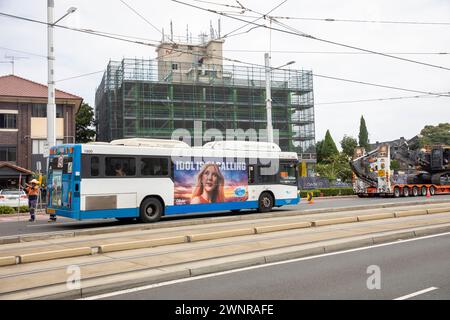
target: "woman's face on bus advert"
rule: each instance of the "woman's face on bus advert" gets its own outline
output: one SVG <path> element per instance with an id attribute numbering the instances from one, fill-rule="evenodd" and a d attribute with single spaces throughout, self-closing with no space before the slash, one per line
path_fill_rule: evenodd
<path id="1" fill-rule="evenodd" d="M 217 185 L 218 175 L 215 166 L 209 166 L 204 172 L 202 178 L 202 184 L 206 192 L 210 192 L 214 190 L 215 189 Z"/>

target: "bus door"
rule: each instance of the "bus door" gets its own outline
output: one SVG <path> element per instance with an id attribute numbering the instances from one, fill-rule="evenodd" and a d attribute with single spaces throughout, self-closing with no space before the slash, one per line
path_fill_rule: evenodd
<path id="1" fill-rule="evenodd" d="M 48 184 L 49 190 L 47 190 L 48 196 L 48 206 L 52 208 L 66 210 L 71 210 L 74 191 L 73 166 L 73 157 L 65 155 L 56 155 L 50 159 L 49 167 Z"/>

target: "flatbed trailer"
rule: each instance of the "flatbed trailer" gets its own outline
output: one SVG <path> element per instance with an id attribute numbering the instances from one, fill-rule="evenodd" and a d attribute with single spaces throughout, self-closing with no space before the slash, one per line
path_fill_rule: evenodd
<path id="1" fill-rule="evenodd" d="M 448 167 L 448 153 L 445 153 L 445 157 L 437 157 L 437 168 L 443 169 L 435 175 L 438 179 L 433 179 L 431 170 L 427 171 L 417 171 L 417 174 L 413 174 L 414 179 L 410 180 L 408 175 L 395 173 L 391 168 L 391 154 L 389 145 L 384 144 L 368 153 L 362 148 L 356 148 L 354 158 L 350 163 L 353 171 L 353 185 L 354 193 L 360 197 L 364 197 L 385 196 L 385 197 L 432 196 L 439 194 L 446 194 L 450 193 L 450 175 L 441 162 Z M 442 152 L 443 149 L 435 148 L 433 152 Z M 429 177 L 424 179 L 421 175 L 427 175 L 428 173 Z M 436 160 L 431 157 L 431 162 Z M 436 154 L 439 156 L 443 154 Z"/>
<path id="2" fill-rule="evenodd" d="M 392 192 L 378 192 L 376 187 L 367 187 L 364 192 L 357 193 L 358 197 L 373 197 L 377 196 L 384 197 L 406 197 L 410 196 L 414 197 L 421 196 L 432 196 L 442 194 L 450 194 L 450 185 L 419 184 L 392 184 Z"/>

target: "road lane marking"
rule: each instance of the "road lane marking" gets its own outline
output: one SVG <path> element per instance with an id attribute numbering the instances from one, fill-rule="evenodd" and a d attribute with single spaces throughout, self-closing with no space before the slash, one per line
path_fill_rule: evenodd
<path id="1" fill-rule="evenodd" d="M 282 261 L 275 262 L 259 265 L 224 271 L 191 277 L 163 282 L 127 289 L 112 292 L 78 299 L 76 300 L 94 300 L 132 293 L 156 288 L 176 284 L 208 278 L 231 274 L 234 273 L 268 267 L 310 260 L 325 257 L 354 252 L 392 245 L 400 244 L 420 240 L 424 240 L 437 237 L 450 235 L 450 232 L 443 233 L 416 238 L 403 240 L 399 240 L 392 242 L 369 246 L 328 253 Z"/>
<path id="2" fill-rule="evenodd" d="M 429 287 L 431 288 L 424 289 L 410 294 L 406 295 L 393 299 L 394 300 L 405 300 L 428 292 L 433 291 L 439 289 L 436 287 Z"/>

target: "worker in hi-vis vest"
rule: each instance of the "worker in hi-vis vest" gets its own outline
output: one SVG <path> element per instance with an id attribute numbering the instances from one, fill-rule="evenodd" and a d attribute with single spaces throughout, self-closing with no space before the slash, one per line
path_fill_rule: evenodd
<path id="1" fill-rule="evenodd" d="M 39 192 L 39 181 L 35 179 L 31 180 L 31 185 L 27 184 L 26 183 L 27 187 L 26 186 L 25 190 L 28 196 L 28 202 L 30 213 L 30 217 L 29 221 L 34 223 L 35 219 L 35 209 L 36 209 Z"/>

